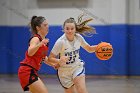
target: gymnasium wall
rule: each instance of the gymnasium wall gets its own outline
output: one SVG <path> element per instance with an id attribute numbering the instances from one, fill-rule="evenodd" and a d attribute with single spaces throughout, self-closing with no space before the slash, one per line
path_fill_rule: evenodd
<path id="1" fill-rule="evenodd" d="M 57 0 L 46 0 L 48 1 L 42 0 L 5 0 L 0 2 L 0 10 L 1 12 L 0 17 L 0 38 L 1 42 L 0 47 L 0 57 L 1 61 L 0 70 L 0 74 L 16 74 L 19 66 L 19 62 L 24 58 L 24 52 L 26 51 L 28 44 L 28 40 L 30 36 L 29 30 L 28 26 L 27 26 L 30 20 L 31 16 L 36 15 L 41 15 L 46 17 L 50 25 L 49 29 L 49 33 L 47 36 L 50 40 L 50 47 L 49 52 L 57 39 L 63 34 L 62 29 L 62 25 L 66 18 L 73 17 L 77 18 L 78 15 L 82 12 L 86 13 L 88 17 L 94 18 L 94 21 L 89 23 L 96 28 L 98 34 L 97 34 L 90 38 L 88 37 L 84 37 L 89 44 L 91 45 L 100 43 L 102 41 L 110 42 L 114 49 L 114 53 L 111 59 L 107 61 L 101 61 L 96 58 L 95 54 L 91 54 L 82 49 L 80 50 L 81 57 L 86 63 L 86 74 L 93 75 L 140 75 L 140 69 L 139 67 L 140 63 L 138 58 L 140 57 L 139 55 L 140 49 L 139 51 L 140 43 L 138 42 L 140 34 L 139 28 L 140 30 L 140 16 L 139 18 L 140 13 L 139 9 L 138 0 L 99 0 L 72 0 L 71 2 L 68 0 L 59 0 L 60 4 Z M 39 73 L 48 74 L 54 74 L 57 72 L 52 68 L 44 64 L 41 69 Z"/>

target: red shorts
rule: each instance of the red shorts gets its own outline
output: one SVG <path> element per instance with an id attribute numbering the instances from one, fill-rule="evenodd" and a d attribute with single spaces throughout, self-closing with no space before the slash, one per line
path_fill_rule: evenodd
<path id="1" fill-rule="evenodd" d="M 18 75 L 20 82 L 21 85 L 24 91 L 29 91 L 29 87 L 28 86 L 39 79 L 38 78 L 37 70 L 36 70 L 32 67 L 25 64 L 21 64 L 21 66 L 20 66 L 18 71 Z"/>

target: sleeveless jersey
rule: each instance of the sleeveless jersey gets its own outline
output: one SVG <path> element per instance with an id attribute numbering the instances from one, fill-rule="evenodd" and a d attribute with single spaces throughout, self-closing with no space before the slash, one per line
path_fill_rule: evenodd
<path id="1" fill-rule="evenodd" d="M 25 55 L 25 59 L 21 62 L 19 63 L 21 64 L 25 64 L 30 66 L 37 70 L 39 70 L 41 66 L 43 59 L 44 59 L 48 52 L 48 45 L 42 45 L 33 56 L 29 56 L 28 53 L 28 51 L 26 51 Z M 38 37 L 40 41 L 42 41 L 42 37 L 41 39 L 40 35 L 37 34 L 33 36 L 30 40 L 34 37 Z M 29 44 L 29 46 L 30 46 L 30 45 Z"/>
<path id="2" fill-rule="evenodd" d="M 80 34 L 76 34 L 73 41 L 72 42 L 68 41 L 65 35 L 64 33 L 56 42 L 51 52 L 56 55 L 59 55 L 60 53 L 60 56 L 64 55 L 69 57 L 69 61 L 65 63 L 67 64 L 62 67 L 69 67 L 73 66 L 71 67 L 78 65 L 80 61 L 81 63 L 82 59 L 81 61 L 79 54 L 80 46 L 84 47 L 84 46 L 88 45 L 88 44 Z"/>

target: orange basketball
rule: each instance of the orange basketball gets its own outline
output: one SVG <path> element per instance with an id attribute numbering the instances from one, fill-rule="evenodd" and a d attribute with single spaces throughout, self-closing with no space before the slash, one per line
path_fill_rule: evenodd
<path id="1" fill-rule="evenodd" d="M 103 60 L 107 60 L 111 58 L 113 54 L 113 50 L 112 45 L 108 44 L 110 43 L 104 42 L 102 42 L 97 45 L 95 54 L 98 59 Z"/>

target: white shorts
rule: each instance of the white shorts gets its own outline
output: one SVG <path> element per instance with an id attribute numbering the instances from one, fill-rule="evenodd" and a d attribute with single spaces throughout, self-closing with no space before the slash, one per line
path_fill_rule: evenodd
<path id="1" fill-rule="evenodd" d="M 69 88 L 74 85 L 73 79 L 77 76 L 84 75 L 85 75 L 85 70 L 84 65 L 81 61 L 81 64 L 78 65 L 73 67 L 60 67 L 58 70 L 58 77 L 61 84 L 64 88 Z"/>

